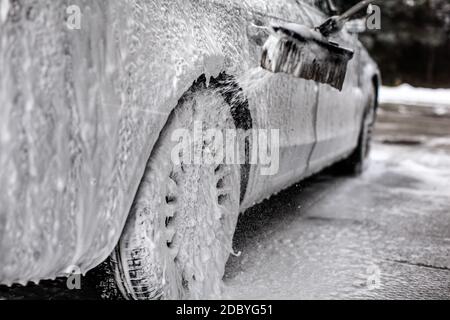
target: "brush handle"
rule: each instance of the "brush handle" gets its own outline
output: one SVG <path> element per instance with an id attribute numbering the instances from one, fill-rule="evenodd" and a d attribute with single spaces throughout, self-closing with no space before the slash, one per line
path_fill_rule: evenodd
<path id="1" fill-rule="evenodd" d="M 348 20 L 355 14 L 361 10 L 365 7 L 374 2 L 376 0 L 364 0 L 362 1 L 351 8 L 344 13 L 339 17 L 339 20 L 344 21 Z"/>
<path id="2" fill-rule="evenodd" d="M 343 14 L 339 16 L 333 16 L 328 19 L 320 26 L 314 29 L 318 31 L 325 37 L 329 37 L 331 35 L 341 31 L 345 24 L 353 15 L 361 10 L 376 0 L 365 0 L 360 2 L 356 5 L 351 8 Z"/>

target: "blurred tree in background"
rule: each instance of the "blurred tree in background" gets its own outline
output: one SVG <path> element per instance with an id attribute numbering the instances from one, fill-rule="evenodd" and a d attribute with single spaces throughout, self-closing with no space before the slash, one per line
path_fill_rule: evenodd
<path id="1" fill-rule="evenodd" d="M 368 31 L 360 36 L 360 37 L 379 64 L 383 74 L 383 82 L 387 85 L 396 85 L 402 83 L 409 83 L 416 86 L 431 87 L 445 87 L 450 88 L 450 0 L 378 0 L 375 4 L 379 5 L 382 13 L 381 30 Z M 358 2 L 358 0 L 335 0 L 336 4 L 343 10 Z"/>

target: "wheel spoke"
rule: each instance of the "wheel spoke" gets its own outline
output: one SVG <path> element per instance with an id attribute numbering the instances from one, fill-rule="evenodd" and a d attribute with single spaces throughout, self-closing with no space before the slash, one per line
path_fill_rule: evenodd
<path id="1" fill-rule="evenodd" d="M 176 231 L 175 227 L 169 226 L 166 228 L 165 235 L 166 236 L 165 238 L 166 242 L 171 244 L 172 243 L 176 233 Z"/>
<path id="2" fill-rule="evenodd" d="M 169 256 L 171 260 L 175 260 L 178 255 L 179 251 L 179 247 L 176 245 L 171 245 L 170 247 L 169 245 L 167 252 L 168 252 L 168 256 Z"/>
<path id="3" fill-rule="evenodd" d="M 218 188 L 217 191 L 218 196 L 223 195 L 230 195 L 228 194 L 232 193 L 233 189 L 230 187 L 221 187 L 223 188 Z"/>

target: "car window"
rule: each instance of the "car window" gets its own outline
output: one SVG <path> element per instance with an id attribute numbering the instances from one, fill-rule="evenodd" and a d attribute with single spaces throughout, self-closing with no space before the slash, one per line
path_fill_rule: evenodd
<path id="1" fill-rule="evenodd" d="M 296 2 L 300 5 L 307 6 L 311 8 L 309 9 L 316 11 L 316 13 L 319 13 L 319 11 L 321 15 L 328 15 L 328 7 L 327 0 L 296 0 Z"/>
<path id="2" fill-rule="evenodd" d="M 297 0 L 297 2 L 305 4 L 319 11 L 324 14 L 329 15 L 329 5 L 328 0 Z"/>

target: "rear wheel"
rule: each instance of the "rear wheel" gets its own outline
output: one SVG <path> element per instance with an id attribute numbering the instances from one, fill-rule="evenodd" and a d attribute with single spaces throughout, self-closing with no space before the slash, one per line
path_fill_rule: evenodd
<path id="1" fill-rule="evenodd" d="M 366 110 L 364 115 L 357 146 L 351 155 L 341 163 L 337 166 L 340 173 L 352 175 L 358 175 L 364 172 L 367 167 L 367 162 L 370 152 L 371 143 L 374 125 L 376 117 L 376 108 L 376 102 L 375 87 L 369 99 L 369 105 Z"/>
<path id="2" fill-rule="evenodd" d="M 236 129 L 229 107 L 221 95 L 201 85 L 196 91 L 188 94 L 174 112 L 152 153 L 123 234 L 120 241 L 109 262 L 119 291 L 128 299 L 193 299 L 212 298 L 220 296 L 225 265 L 232 248 L 232 240 L 238 218 L 240 194 L 240 166 L 221 163 L 208 164 L 204 163 L 185 163 L 182 151 L 177 151 L 181 161 L 177 163 L 173 161 L 173 152 L 180 141 L 173 142 L 172 135 L 177 129 L 188 130 L 192 135 L 195 125 L 200 123 L 204 130 L 217 129 L 222 132 L 227 129 Z M 211 141 L 203 137 L 192 142 L 194 147 L 198 147 L 202 155 L 208 152 L 215 152 Z"/>

